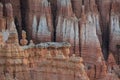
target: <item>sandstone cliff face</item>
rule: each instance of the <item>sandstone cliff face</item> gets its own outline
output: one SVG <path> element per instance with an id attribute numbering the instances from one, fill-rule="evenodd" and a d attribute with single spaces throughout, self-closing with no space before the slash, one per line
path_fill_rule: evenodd
<path id="1" fill-rule="evenodd" d="M 88 59 L 85 61 L 90 61 L 93 62 L 94 61 L 91 61 L 91 60 L 92 59 L 95 58 L 98 59 L 98 57 L 101 57 L 99 56 L 103 57 L 100 44 L 100 38 L 98 37 L 101 37 L 101 31 L 99 21 L 99 16 L 97 13 L 96 15 L 94 11 L 93 13 L 89 12 L 89 13 L 85 15 L 84 9 L 85 9 L 83 5 L 82 10 L 82 14 L 83 14 L 82 16 L 80 28 L 80 37 L 81 41 L 80 39 L 81 43 L 81 53 L 82 57 L 88 58 L 88 55 L 90 57 L 90 56 L 94 58 L 92 58 L 91 57 L 90 59 L 90 60 L 88 60 Z M 89 55 L 88 53 L 89 51 Z"/>
<path id="2" fill-rule="evenodd" d="M 99 80 L 97 79 L 104 80 L 117 80 L 119 75 L 119 68 L 120 60 L 119 50 L 120 46 L 119 41 L 120 37 L 119 28 L 119 16 L 120 12 L 119 8 L 120 0 L 14 0 L 0 0 L 0 32 L 1 50 L 7 48 L 6 55 L 2 56 L 1 63 L 3 59 L 7 60 L 4 63 L 5 66 L 1 68 L 2 72 L 3 80 L 8 76 L 15 79 L 16 77 L 21 80 L 27 80 L 39 78 L 39 75 L 42 75 L 42 80 L 47 79 L 52 76 L 51 80 L 57 79 L 64 80 L 68 77 L 72 80 L 88 80 L 88 76 L 92 80 Z M 64 44 L 52 43 L 48 43 L 53 41 L 60 42 L 68 42 L 71 44 L 70 53 L 67 45 L 67 48 Z M 84 61 L 86 71 L 80 67 L 81 63 L 79 60 L 78 56 L 82 57 Z M 79 66 L 83 73 L 77 71 L 78 67 L 74 67 L 76 68 L 73 72 L 71 66 Z M 13 70 L 13 64 L 20 68 L 20 73 L 16 72 L 18 70 Z M 72 62 L 70 57 L 73 53 L 78 57 L 72 56 Z M 15 60 L 18 61 L 18 64 L 14 64 Z M 18 40 L 19 35 L 20 46 L 19 47 Z M 9 54 L 9 50 L 12 51 L 14 52 L 10 53 Z M 27 69 L 22 70 L 24 66 Z M 19 49 L 18 52 L 13 51 Z M 51 66 L 55 66 L 55 68 L 51 68 Z M 6 68 L 4 72 L 2 68 Z M 40 43 L 42 42 L 49 42 L 47 43 Z M 13 49 L 9 47 L 14 46 Z M 23 50 L 19 48 L 22 46 Z M 15 53 L 19 53 L 20 51 L 21 55 Z M 66 63 L 71 65 L 64 65 Z M 69 68 L 67 70 L 63 68 Z M 62 73 L 61 70 L 65 70 Z M 54 76 L 53 73 L 57 73 Z M 32 74 L 36 74 L 33 77 Z M 26 75 L 27 77 L 22 78 Z M 25 30 L 26 31 L 22 31 L 22 29 Z M 5 56 L 7 58 L 2 58 Z M 17 57 L 17 60 L 15 58 L 13 57 Z M 22 67 L 20 64 L 23 64 Z M 51 76 L 49 73 L 52 73 Z M 4 51 L 0 53 L 2 54 Z M 11 60 L 9 63 L 9 59 Z M 56 71 L 56 67 L 58 68 Z M 47 77 L 43 76 L 47 75 Z M 60 65 L 62 64 L 65 66 Z M 14 42 L 12 42 L 15 41 L 15 45 Z M 52 69 L 52 71 L 49 70 Z M 52 54 L 52 59 L 51 57 Z M 62 75 L 67 75 L 65 76 Z"/>
<path id="3" fill-rule="evenodd" d="M 56 24 L 57 22 L 56 31 L 56 41 L 66 41 L 71 43 L 72 45 L 71 52 L 72 53 L 70 54 L 75 53 L 79 55 L 80 51 L 79 42 L 79 31 L 78 20 L 75 15 L 74 13 L 73 15 L 72 5 L 70 0 L 66 1 L 68 0 L 63 1 L 59 0 L 57 0 L 58 8 L 57 14 L 58 12 L 57 16 L 58 14 L 57 19 L 57 20 Z M 66 13 L 63 12 L 67 11 L 66 12 Z"/>
<path id="4" fill-rule="evenodd" d="M 3 43 L 5 45 L 0 46 L 0 52 L 1 50 L 0 57 L 0 79 L 3 80 L 41 80 L 64 80 L 68 79 L 73 80 L 89 80 L 89 79 L 86 72 L 85 73 L 85 68 L 82 62 L 83 62 L 83 59 L 81 57 L 77 57 L 74 55 L 70 57 L 69 56 L 69 49 L 71 45 L 68 43 L 64 42 L 58 43 L 53 42 L 41 43 L 36 45 L 31 41 L 29 45 L 20 46 L 18 42 L 18 38 L 15 27 L 14 30 L 10 31 L 10 33 L 9 37 L 7 41 Z M 2 40 L 2 35 L 1 38 Z"/>
<path id="5" fill-rule="evenodd" d="M 24 12 L 24 13 L 26 16 L 25 15 L 23 19 L 25 24 L 24 26 L 27 28 L 23 28 L 27 31 L 27 35 L 28 39 L 33 39 L 34 42 L 37 43 L 41 42 L 52 41 L 53 37 L 53 32 L 54 34 L 53 29 L 54 31 L 52 21 L 51 7 L 50 3 L 46 0 L 34 0 L 36 1 L 32 0 L 34 1 L 30 0 L 32 1 L 26 1 L 26 4 L 23 2 L 22 5 L 26 5 L 27 4 L 27 7 L 22 9 Z"/>
<path id="6" fill-rule="evenodd" d="M 111 52 L 114 53 L 114 56 L 118 64 L 119 64 L 120 57 L 119 59 L 118 55 L 119 57 L 119 43 L 120 45 L 119 40 L 119 30 L 120 32 L 119 25 L 120 27 L 119 23 L 120 19 L 119 21 L 119 10 L 118 6 L 117 6 L 120 2 L 116 3 L 115 1 L 112 5 L 111 16 L 110 23 L 111 21 L 110 26 L 110 43 L 109 47 Z"/>

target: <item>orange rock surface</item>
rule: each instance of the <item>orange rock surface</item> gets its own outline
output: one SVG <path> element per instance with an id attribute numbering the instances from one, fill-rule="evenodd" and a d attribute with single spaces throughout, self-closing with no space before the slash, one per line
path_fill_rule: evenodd
<path id="1" fill-rule="evenodd" d="M 69 80 L 119 80 L 120 74 L 120 43 L 119 45 L 120 35 L 119 29 L 120 27 L 119 23 L 120 5 L 120 0 L 0 0 L 0 80 Z"/>

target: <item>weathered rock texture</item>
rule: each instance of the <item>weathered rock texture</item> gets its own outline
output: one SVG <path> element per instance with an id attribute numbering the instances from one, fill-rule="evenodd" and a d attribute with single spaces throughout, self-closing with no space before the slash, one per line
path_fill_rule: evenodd
<path id="1" fill-rule="evenodd" d="M 74 80 L 120 80 L 116 77 L 120 76 L 120 68 L 119 70 L 120 62 L 120 41 L 119 43 L 120 37 L 120 16 L 119 18 L 120 12 L 120 0 L 0 0 L 0 42 L 1 40 L 0 47 L 0 62 L 1 66 L 0 70 L 1 74 L 0 80 L 12 79 L 25 80 L 39 80 L 37 79 L 46 80 L 65 80 L 67 79 Z M 71 46 L 67 43 L 61 43 L 62 42 L 70 42 Z M 81 59 L 83 58 L 84 65 L 83 66 Z M 52 43 L 53 41 L 60 42 L 60 43 Z"/>
<path id="2" fill-rule="evenodd" d="M 78 54 L 80 53 L 79 50 L 80 52 L 79 47 L 80 49 L 79 44 L 79 31 L 78 20 L 75 15 L 74 13 L 73 15 L 72 5 L 70 0 L 66 1 L 67 0 L 61 1 L 63 0 L 57 0 L 58 7 L 57 7 L 58 9 L 57 14 L 58 12 L 57 16 L 57 20 L 56 33 L 56 41 L 66 41 L 71 43 L 72 44 L 71 53 L 71 54 L 74 53 Z M 66 12 L 66 13 L 63 12 L 67 11 Z"/>
<path id="3" fill-rule="evenodd" d="M 23 5 L 24 5 L 22 9 L 23 17 L 24 22 L 22 22 L 26 25 L 22 25 L 26 27 L 27 28 L 23 28 L 27 31 L 27 35 L 28 39 L 33 39 L 34 42 L 37 43 L 41 42 L 52 41 L 53 37 L 53 32 L 54 34 L 52 20 L 51 7 L 50 3 L 46 0 L 30 0 L 21 2 L 22 4 Z"/>
<path id="4" fill-rule="evenodd" d="M 69 56 L 69 49 L 71 45 L 68 43 L 63 42 L 59 43 L 52 43 L 52 42 L 37 44 L 36 46 L 31 40 L 29 45 L 21 46 L 20 46 L 18 42 L 18 37 L 15 28 L 13 29 L 15 30 L 10 31 L 9 37 L 7 41 L 5 43 L 1 44 L 0 51 L 1 52 L 0 55 L 0 79 L 3 80 L 41 80 L 64 80 L 68 79 L 73 80 L 89 80 L 89 79 L 86 72 L 85 73 L 85 68 L 82 62 L 83 62 L 83 59 L 81 57 L 77 57 L 74 55 L 70 57 Z M 2 39 L 2 36 L 1 37 Z"/>

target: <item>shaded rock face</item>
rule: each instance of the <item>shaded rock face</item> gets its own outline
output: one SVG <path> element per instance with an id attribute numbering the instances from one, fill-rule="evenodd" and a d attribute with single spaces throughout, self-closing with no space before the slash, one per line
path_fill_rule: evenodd
<path id="1" fill-rule="evenodd" d="M 119 14 L 120 14 L 119 10 L 120 4 L 119 0 L 14 0 L 0 0 L 0 15 L 0 35 L 1 63 L 2 67 L 0 71 L 1 71 L 2 80 L 9 79 L 32 80 L 36 80 L 38 79 L 47 80 L 48 78 L 52 80 L 65 80 L 69 78 L 71 80 L 106 80 L 113 79 L 118 80 L 117 76 L 120 75 L 119 71 L 119 67 L 120 61 L 120 43 L 119 45 L 120 36 Z M 52 41 L 61 42 L 70 42 L 71 46 L 67 43 L 52 43 Z M 81 59 L 83 58 L 84 65 L 83 66 Z M 45 41 L 47 43 L 41 43 Z M 22 31 L 22 29 L 25 30 L 26 31 Z M 72 54 L 76 54 L 72 56 Z M 19 36 L 19 41 L 18 39 Z"/>
<path id="2" fill-rule="evenodd" d="M 13 8 L 13 13 L 12 11 L 14 22 L 15 20 L 15 25 L 16 25 L 19 36 L 19 39 L 21 39 L 22 27 L 22 23 L 21 25 L 22 20 L 21 11 L 21 7 L 20 3 L 21 5 L 20 0 L 14 0 L 16 1 L 10 0 L 0 0 L 1 3 L 3 3 L 3 12 L 4 14 L 2 15 L 7 16 L 7 11 L 5 5 L 5 4 L 10 2 L 12 4 Z M 10 14 L 9 11 L 8 14 Z"/>
<path id="3" fill-rule="evenodd" d="M 119 16 L 112 14 L 111 17 L 111 21 L 110 34 L 110 47 L 111 51 L 115 53 L 114 56 L 115 54 L 116 60 L 119 64 L 119 57 L 117 56 L 119 56 L 118 52 L 119 54 L 119 43 L 120 45 L 119 40 L 120 39 L 119 34 L 120 33 L 119 30 L 120 32 L 119 25 Z"/>
<path id="4" fill-rule="evenodd" d="M 23 6 L 22 10 L 23 12 L 22 11 L 23 17 L 23 23 L 26 24 L 22 26 L 24 26 L 23 30 L 24 28 L 27 32 L 27 38 L 29 39 L 33 39 L 34 42 L 37 43 L 41 42 L 52 41 L 53 37 L 53 32 L 54 34 L 53 29 L 52 16 L 51 11 L 51 7 L 50 3 L 46 0 L 33 0 L 29 1 L 29 0 L 27 1 L 21 1 L 21 3 Z M 40 36 L 44 36 L 43 38 L 41 37 L 40 39 Z M 45 28 L 42 26 L 46 26 Z M 42 39 L 44 38 L 47 40 Z M 43 34 L 44 33 L 46 34 Z"/>
<path id="5" fill-rule="evenodd" d="M 120 3 L 119 1 L 118 3 L 114 1 L 114 4 L 113 2 L 111 12 L 110 25 L 110 43 L 109 47 L 111 52 L 113 53 L 115 54 L 113 54 L 116 60 L 117 64 L 118 64 L 120 64 L 120 63 L 119 63 L 120 59 L 118 56 L 119 56 L 119 46 L 120 42 L 119 44 L 119 37 L 120 39 L 119 34 L 120 28 L 119 30 L 120 26 L 119 28 L 120 24 L 118 23 L 120 22 L 119 18 L 120 18 L 119 14 L 119 10 L 120 10 L 118 7 L 119 7 L 119 3 Z"/>

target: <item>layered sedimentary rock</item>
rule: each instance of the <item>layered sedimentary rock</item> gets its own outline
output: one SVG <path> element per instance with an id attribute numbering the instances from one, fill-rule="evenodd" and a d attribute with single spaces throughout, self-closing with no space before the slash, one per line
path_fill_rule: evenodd
<path id="1" fill-rule="evenodd" d="M 112 53 L 110 53 L 108 59 L 107 63 L 108 71 L 112 73 L 117 74 L 119 77 L 120 75 L 119 70 L 120 72 L 119 67 L 116 63 L 115 59 Z"/>
<path id="2" fill-rule="evenodd" d="M 52 1 L 50 0 L 46 1 L 48 0 L 43 1 L 45 0 L 26 1 L 22 0 L 21 3 L 22 18 L 23 28 L 24 29 L 27 31 L 27 37 L 30 41 L 31 37 L 35 43 L 39 42 L 40 41 L 38 38 L 38 41 L 36 36 L 37 34 L 36 28 L 32 33 L 32 26 L 34 25 L 36 26 L 37 24 L 37 29 L 38 31 L 38 27 L 40 20 L 40 15 L 44 13 L 46 14 L 46 18 L 48 18 L 44 21 L 48 24 L 45 26 L 49 27 L 49 32 L 47 33 L 47 37 L 50 36 L 50 32 L 51 34 L 53 36 L 49 37 L 48 41 L 50 41 L 52 38 L 52 41 L 58 39 L 56 33 L 57 32 L 56 30 L 58 22 L 58 15 L 60 14 L 66 16 L 72 16 L 74 13 L 78 19 L 82 17 L 81 16 L 82 5 L 85 5 L 85 13 L 88 13 L 90 11 L 94 11 L 95 8 L 94 7 L 98 8 L 98 10 L 99 10 L 97 14 L 100 14 L 100 19 L 99 21 L 102 33 L 103 34 L 99 36 L 103 38 L 100 38 L 101 41 L 100 42 L 102 46 L 102 50 L 106 61 L 108 56 L 109 50 L 109 43 L 112 43 L 110 42 L 109 41 L 109 31 L 110 27 L 109 27 L 111 23 L 110 19 L 111 15 L 111 10 L 113 2 L 115 5 L 116 3 L 116 7 L 112 9 L 115 10 L 118 6 L 119 8 L 119 1 L 117 0 L 116 1 L 110 0 L 105 1 L 99 0 L 78 0 L 69 0 L 61 1 L 63 5 L 61 7 L 59 1 L 56 0 Z M 14 15 L 16 14 L 15 12 L 19 12 L 17 7 L 14 7 Z M 4 4 L 8 2 L 9 2 L 9 0 L 1 0 Z M 48 7 L 42 6 L 43 5 L 48 5 L 50 1 L 50 3 L 52 4 Z M 20 4 L 19 0 L 16 0 L 16 3 L 20 5 Z M 13 6 L 15 5 L 12 0 L 10 1 L 13 5 Z M 50 7 L 51 6 L 52 6 L 52 10 L 53 12 L 52 13 Z M 36 22 L 33 21 L 35 21 L 34 16 L 36 16 Z M 64 5 L 69 5 L 63 8 Z M 52 16 L 51 12 L 53 15 L 54 15 L 53 18 L 51 18 Z M 119 10 L 115 11 L 119 13 Z M 54 21 L 53 24 L 53 25 L 52 25 L 52 21 Z M 54 30 L 52 26 L 54 25 Z M 42 33 L 38 33 L 41 35 L 41 34 L 43 35 Z M 67 4 L 71 3 L 70 4 L 70 5 Z M 56 11 L 54 10 L 55 8 L 56 10 Z M 17 17 L 19 16 L 17 15 L 16 15 Z M 41 40 L 44 41 L 44 40 L 45 39 Z M 40 6 L 41 3 L 42 5 Z M 47 19 L 47 23 L 46 21 Z M 45 34 L 44 36 L 46 36 Z M 55 20 L 52 20 L 53 19 Z"/>
<path id="3" fill-rule="evenodd" d="M 71 43 L 72 44 L 71 53 L 71 54 L 74 53 L 79 55 L 80 51 L 79 46 L 79 31 L 78 20 L 75 15 L 76 14 L 73 14 L 71 2 L 70 0 L 66 0 L 62 1 L 61 0 L 57 0 L 58 8 L 57 24 L 56 29 L 56 41 L 67 41 Z M 65 10 L 66 12 L 64 15 Z"/>
<path id="4" fill-rule="evenodd" d="M 109 52 L 108 49 L 109 51 L 109 30 L 110 26 L 109 28 L 110 22 L 111 6 L 112 2 L 113 1 L 115 0 L 97 0 L 96 0 L 98 9 L 99 10 L 100 18 L 100 23 L 102 34 L 102 48 L 105 59 L 106 60 L 107 60 Z"/>
<path id="5" fill-rule="evenodd" d="M 45 80 L 57 80 L 55 79 L 61 80 L 65 80 L 69 78 L 71 80 L 89 80 L 83 64 L 83 60 L 81 57 L 77 57 L 74 55 L 70 57 L 69 58 L 70 51 L 69 53 L 70 44 L 65 42 L 57 43 L 52 42 L 42 43 L 35 45 L 31 40 L 29 45 L 20 46 L 18 42 L 18 36 L 16 32 L 15 27 L 14 30 L 10 31 L 10 34 L 8 40 L 0 48 L 0 69 L 0 79 L 3 80 L 17 80 L 15 79 L 22 80 L 40 80 L 38 79 Z M 23 37 L 22 41 L 24 39 Z M 1 38 L 2 40 L 2 35 Z"/>
<path id="6" fill-rule="evenodd" d="M 1 77 L 2 80 L 9 79 L 14 79 L 18 78 L 19 79 L 23 79 L 23 76 L 27 76 L 24 78 L 28 78 L 28 75 L 24 75 L 27 74 L 28 70 L 28 68 L 26 66 L 26 61 L 25 63 L 26 59 L 26 55 L 25 57 L 23 49 L 19 46 L 17 37 L 18 37 L 16 33 L 12 32 L 11 32 L 9 37 L 7 41 L 7 44 L 4 45 L 1 51 L 1 52 L 5 53 L 3 54 L 5 55 L 1 54 L 1 59 L 2 65 L 4 65 L 1 69 L 4 69 L 2 70 L 1 70 L 1 74 L 3 75 L 0 75 L 5 77 Z M 24 69 L 23 67 L 24 65 Z"/>
<path id="7" fill-rule="evenodd" d="M 71 0 L 73 8 L 74 13 L 75 13 L 77 18 L 80 18 L 81 16 L 81 10 L 82 12 L 81 8 L 82 10 L 83 1 L 81 0 Z"/>
<path id="8" fill-rule="evenodd" d="M 113 54 L 115 58 L 117 63 L 119 64 L 120 64 L 119 61 L 120 63 L 120 60 L 119 55 L 120 57 L 119 52 L 119 43 L 120 45 L 119 41 L 120 37 L 119 38 L 120 29 L 119 20 L 120 22 L 119 17 L 119 11 L 118 13 L 119 9 L 118 6 L 115 6 L 119 3 L 114 2 L 112 5 L 111 15 L 110 22 L 111 22 L 110 25 L 110 44 L 109 48 L 110 46 L 110 51 L 113 53 L 115 54 Z"/>
<path id="9" fill-rule="evenodd" d="M 120 58 L 119 52 L 120 54 L 119 33 L 119 13 L 120 15 L 119 4 L 120 4 L 119 0 L 61 0 L 15 0 L 17 1 L 11 0 L 0 0 L 0 15 L 0 55 L 1 68 L 0 69 L 1 74 L 0 76 L 1 80 L 9 79 L 28 80 L 46 79 L 47 80 L 64 80 L 68 79 L 73 80 L 113 80 L 119 80 L 117 76 L 120 76 L 119 69 Z M 22 18 L 22 27 L 19 25 Z M 83 57 L 84 67 L 81 60 Z M 57 41 L 55 43 L 50 41 Z M 73 54 L 77 54 L 76 55 L 71 56 Z M 22 16 L 20 16 L 20 11 L 21 13 Z M 17 39 L 19 35 L 19 40 Z M 69 42 L 69 44 L 65 42 Z M 20 29 L 23 28 L 23 32 L 22 29 Z M 71 43 L 71 47 L 70 46 Z"/>
<path id="10" fill-rule="evenodd" d="M 0 27 L 1 25 L 0 31 L 5 30 L 5 23 L 6 25 L 5 20 L 3 17 L 3 5 L 4 4 L 0 3 Z"/>
<path id="11" fill-rule="evenodd" d="M 87 56 L 87 57 L 84 58 L 88 58 L 88 56 L 90 57 L 91 54 L 91 57 L 93 57 L 97 59 L 97 57 L 101 56 L 102 57 L 103 57 L 102 54 L 100 43 L 99 36 L 97 34 L 98 32 L 100 36 L 101 34 L 100 35 L 101 32 L 99 22 L 99 15 L 94 14 L 96 13 L 92 14 L 90 11 L 88 14 L 85 14 L 84 5 L 82 8 L 82 16 L 81 23 L 80 32 L 81 33 L 80 36 L 81 41 L 80 39 L 81 43 L 81 53 L 82 57 Z M 93 59 L 93 58 L 89 58 L 91 59 L 89 60 L 85 60 L 88 61 L 92 61 L 90 60 Z M 89 54 L 88 53 L 89 51 Z"/>
<path id="12" fill-rule="evenodd" d="M 18 21 L 19 26 L 21 26 L 21 20 L 22 20 L 21 16 L 21 12 L 20 8 L 21 8 L 20 4 L 20 0 L 12 1 L 14 0 L 0 0 L 0 2 L 4 3 L 2 4 L 11 3 L 13 5 L 13 9 L 14 17 L 15 19 L 15 16 Z M 4 15 L 6 16 L 6 12 L 5 7 L 4 5 L 4 12 L 5 14 Z"/>
<path id="13" fill-rule="evenodd" d="M 47 42 L 49 43 L 43 43 L 35 45 L 32 40 L 31 40 L 29 45 L 26 45 L 28 41 L 26 39 L 26 32 L 24 31 L 22 31 L 22 38 L 20 41 L 20 42 L 22 46 L 19 45 L 18 40 L 18 34 L 14 24 L 14 22 L 8 21 L 8 24 L 7 24 L 9 27 L 7 29 L 9 33 L 8 40 L 7 38 L 6 42 L 3 42 L 3 35 L 1 34 L 0 38 L 1 43 L 0 50 L 0 75 L 1 73 L 0 78 L 2 80 L 17 80 L 15 79 L 22 80 L 35 80 L 39 79 L 46 80 L 46 79 L 53 80 L 60 79 L 64 80 L 68 79 L 68 77 L 72 80 L 89 80 L 89 79 L 85 71 L 84 66 L 82 63 L 82 58 L 80 57 L 75 57 L 75 55 L 69 57 L 70 51 L 69 53 L 70 44 L 65 42 L 57 43 Z M 77 73 L 74 72 L 78 71 L 77 72 Z M 57 73 L 56 74 L 56 75 L 53 74 Z M 64 69 L 64 73 L 63 71 Z M 47 76 L 46 74 L 47 72 Z M 67 63 L 69 64 L 66 64 Z M 46 66 L 47 65 L 49 66 Z M 47 70 L 48 69 L 50 70 Z M 67 76 L 64 76 L 65 75 Z"/>
<path id="14" fill-rule="evenodd" d="M 28 40 L 26 38 L 26 32 L 24 31 L 22 31 L 22 39 L 20 40 L 20 44 L 23 46 L 28 44 Z"/>
<path id="15" fill-rule="evenodd" d="M 40 80 L 38 79 L 46 80 L 44 79 L 55 80 L 67 80 L 65 79 L 74 80 L 89 80 L 88 76 L 87 78 L 85 71 L 84 73 L 84 66 L 85 65 L 81 64 L 81 61 L 82 59 L 78 57 L 73 56 L 67 59 L 69 60 L 66 61 L 65 57 L 66 58 L 62 53 L 58 53 L 55 57 L 51 58 L 53 57 L 50 55 L 47 56 L 46 59 L 42 61 L 43 62 L 38 65 L 39 66 L 36 70 L 35 68 L 35 72 L 34 75 L 36 75 L 35 78 L 35 80 Z M 71 66 L 76 66 L 74 67 Z M 43 72 L 48 72 L 46 73 Z M 41 77 L 38 76 L 43 76 Z"/>
<path id="16" fill-rule="evenodd" d="M 92 14 L 91 13 L 90 11 L 89 13 L 85 15 L 84 9 L 85 9 L 83 5 L 82 10 L 82 15 L 81 24 L 80 31 L 81 51 L 81 55 L 83 58 L 86 64 L 86 67 L 88 67 L 88 74 L 91 79 L 98 78 L 100 78 L 105 77 L 107 72 L 106 72 L 107 70 L 105 62 L 103 58 L 102 52 L 100 44 L 100 42 L 99 38 L 97 34 L 98 30 L 100 32 L 99 18 L 98 15 L 94 14 L 96 13 Z M 101 71 L 98 69 L 102 69 Z"/>
<path id="17" fill-rule="evenodd" d="M 21 1 L 19 0 L 14 0 L 16 1 L 10 0 L 0 0 L 1 3 L 3 3 L 3 10 L 4 14 L 2 15 L 7 16 L 7 11 L 5 5 L 5 4 L 10 3 L 12 4 L 13 8 L 13 18 L 15 22 L 15 26 L 16 25 L 19 36 L 19 40 L 21 38 L 22 28 L 22 23 L 21 25 L 22 21 L 21 10 Z"/>
<path id="18" fill-rule="evenodd" d="M 51 11 L 51 7 L 50 3 L 46 0 L 34 0 L 36 1 L 32 0 L 34 1 L 26 1 L 27 4 L 28 4 L 25 10 L 23 9 L 25 12 L 24 12 L 26 15 L 24 19 L 22 20 L 25 20 L 25 28 L 26 26 L 25 30 L 27 31 L 27 35 L 28 39 L 33 39 L 34 42 L 37 43 L 41 42 L 52 41 L 53 37 L 53 32 L 54 34 L 53 29 L 52 18 L 51 14 L 52 16 Z M 23 3 L 23 5 L 27 5 L 26 4 Z"/>

